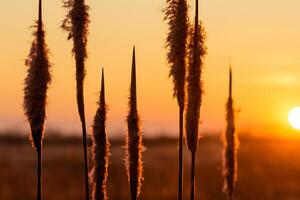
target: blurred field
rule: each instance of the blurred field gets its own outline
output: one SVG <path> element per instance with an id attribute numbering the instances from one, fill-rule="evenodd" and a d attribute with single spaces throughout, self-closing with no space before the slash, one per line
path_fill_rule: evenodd
<path id="1" fill-rule="evenodd" d="M 294 200 L 300 199 L 300 141 L 296 140 L 263 139 L 243 138 L 240 145 L 239 162 L 239 180 L 237 186 L 236 199 L 247 200 L 267 200 L 271 199 Z M 45 200 L 83 200 L 83 165 L 80 139 L 73 138 L 59 140 L 46 140 L 44 147 L 44 159 L 43 163 L 44 171 L 43 182 Z M 0 200 L 35 200 L 35 153 L 25 139 L 0 138 Z M 161 139 L 145 141 L 144 163 L 145 168 L 142 200 L 174 200 L 177 196 L 177 140 Z M 219 137 L 205 137 L 200 140 L 199 146 L 197 167 L 198 171 L 197 180 L 198 199 L 222 200 L 227 198 L 221 191 L 222 187 L 221 166 L 221 143 Z M 113 141 L 111 149 L 111 156 L 109 172 L 109 184 L 108 191 L 110 199 L 117 200 L 129 200 L 129 191 L 123 161 L 124 151 L 122 147 L 123 141 Z M 185 183 L 185 195 L 188 200 L 188 179 L 189 175 L 188 171 L 189 161 L 188 153 L 185 151 L 185 164 L 186 168 Z"/>

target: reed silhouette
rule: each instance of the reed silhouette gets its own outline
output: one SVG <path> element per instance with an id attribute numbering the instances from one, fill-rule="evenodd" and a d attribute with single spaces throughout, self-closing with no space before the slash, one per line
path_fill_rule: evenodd
<path id="1" fill-rule="evenodd" d="M 107 200 L 107 192 L 106 187 L 108 176 L 109 149 L 109 143 L 107 137 L 105 125 L 106 121 L 106 111 L 105 94 L 104 71 L 102 68 L 102 76 L 101 87 L 100 98 L 98 104 L 98 108 L 96 114 L 94 118 L 93 129 L 92 140 L 93 144 L 92 151 L 92 159 L 94 166 L 92 170 L 93 190 L 92 196 L 92 200 Z"/>
<path id="2" fill-rule="evenodd" d="M 139 197 L 142 185 L 143 174 L 142 153 L 142 147 L 143 149 L 142 140 L 142 134 L 140 126 L 140 121 L 137 109 L 137 105 L 136 82 L 136 73 L 135 50 L 135 46 L 133 49 L 132 67 L 131 78 L 131 82 L 129 102 L 129 112 L 127 118 L 128 134 L 126 138 L 126 155 L 125 162 L 130 189 L 131 195 L 131 200 L 137 200 Z"/>
<path id="3" fill-rule="evenodd" d="M 206 54 L 205 39 L 205 32 L 201 22 L 199 24 L 198 13 L 198 0 L 196 0 L 195 19 L 194 26 L 190 28 L 190 35 L 188 49 L 188 64 L 187 87 L 187 94 L 186 128 L 186 133 L 187 145 L 189 150 L 191 154 L 191 184 L 190 199 L 193 200 L 195 199 L 195 165 L 196 161 L 195 158 L 198 142 L 198 129 L 200 114 L 200 108 L 202 101 L 202 92 L 203 94 L 201 76 L 202 70 L 204 63 L 204 58 Z"/>
<path id="4" fill-rule="evenodd" d="M 178 170 L 178 199 L 181 200 L 182 198 L 182 187 L 183 177 L 182 173 L 183 169 L 183 118 L 185 102 L 185 87 L 186 65 L 186 51 L 188 31 L 188 6 L 186 0 L 166 0 L 166 7 L 164 10 L 165 15 L 164 19 L 168 22 L 169 30 L 168 35 L 166 41 L 166 45 L 169 50 L 167 56 L 168 63 L 170 67 L 170 71 L 169 76 L 173 78 L 173 83 L 174 85 L 173 90 L 173 94 L 177 101 L 179 108 L 179 135 Z"/>
<path id="5" fill-rule="evenodd" d="M 237 158 L 238 140 L 237 135 L 235 131 L 234 116 L 233 102 L 232 95 L 232 71 L 230 66 L 229 75 L 229 95 L 226 107 L 227 114 L 226 115 L 226 119 L 227 125 L 226 130 L 223 141 L 224 145 L 223 160 L 223 167 L 224 185 L 223 189 L 228 195 L 228 199 L 231 200 L 233 199 L 233 195 L 235 184 L 237 180 Z"/>
<path id="6" fill-rule="evenodd" d="M 44 130 L 44 124 L 46 116 L 46 106 L 47 92 L 49 85 L 51 81 L 50 64 L 48 54 L 48 48 L 45 41 L 45 32 L 43 28 L 42 15 L 42 2 L 43 1 L 39 0 L 38 19 L 34 27 L 36 29 L 33 34 L 34 38 L 31 47 L 30 52 L 25 62 L 25 65 L 28 66 L 27 75 L 25 79 L 24 96 L 24 100 L 23 105 L 25 114 L 30 125 L 31 130 L 31 134 L 30 138 L 35 149 L 37 153 L 37 200 L 42 200 L 42 142 Z"/>
<path id="7" fill-rule="evenodd" d="M 73 39 L 73 47 L 72 51 L 75 57 L 76 65 L 76 80 L 77 102 L 78 110 L 82 126 L 84 158 L 85 170 L 85 180 L 86 200 L 89 200 L 89 192 L 88 167 L 86 130 L 85 112 L 84 103 L 84 89 L 83 84 L 86 73 L 85 68 L 85 62 L 87 58 L 87 50 L 88 32 L 89 22 L 90 24 L 89 15 L 89 6 L 86 5 L 85 0 L 63 0 L 63 7 L 68 10 L 66 17 L 63 21 L 61 28 L 67 32 L 68 32 L 68 40 Z"/>

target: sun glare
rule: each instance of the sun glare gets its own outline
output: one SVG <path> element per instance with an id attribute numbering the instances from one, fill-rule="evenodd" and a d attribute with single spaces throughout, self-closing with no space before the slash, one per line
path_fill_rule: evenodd
<path id="1" fill-rule="evenodd" d="M 294 108 L 289 112 L 288 116 L 288 120 L 291 126 L 294 128 L 298 130 L 300 130 L 300 107 L 296 107 Z"/>

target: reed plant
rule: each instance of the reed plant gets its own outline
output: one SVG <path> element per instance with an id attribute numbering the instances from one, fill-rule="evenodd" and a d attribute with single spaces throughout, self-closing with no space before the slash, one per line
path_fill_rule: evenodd
<path id="1" fill-rule="evenodd" d="M 92 170 L 93 189 L 92 196 L 92 200 L 107 200 L 107 191 L 106 189 L 107 185 L 108 173 L 109 151 L 109 143 L 106 132 L 106 113 L 105 90 L 104 75 L 104 71 L 102 68 L 102 78 L 101 85 L 100 98 L 98 104 L 98 108 L 96 114 L 94 118 L 93 128 L 92 141 L 93 145 L 92 150 L 92 159 L 94 166 Z"/>
<path id="2" fill-rule="evenodd" d="M 178 200 L 182 200 L 183 168 L 183 118 L 185 102 L 185 87 L 186 65 L 186 51 L 188 31 L 188 7 L 187 0 L 166 0 L 166 6 L 164 10 L 165 15 L 164 19 L 167 21 L 169 28 L 168 37 L 167 35 L 166 44 L 168 51 L 167 58 L 170 69 L 169 75 L 173 80 L 173 95 L 177 100 L 179 108 L 179 132 L 178 167 Z"/>
<path id="3" fill-rule="evenodd" d="M 140 121 L 137 109 L 137 104 L 136 81 L 136 71 L 135 50 L 135 46 L 133 49 L 132 67 L 131 78 L 131 83 L 129 101 L 129 112 L 127 116 L 127 122 L 128 134 L 126 138 L 126 155 L 125 162 L 126 168 L 130 189 L 131 196 L 131 200 L 137 200 L 139 197 L 142 185 L 143 176 L 142 151 L 143 146 L 142 143 L 142 134 L 140 125 Z"/>
<path id="4" fill-rule="evenodd" d="M 187 86 L 187 97 L 186 120 L 186 135 L 187 145 L 189 150 L 191 154 L 191 175 L 190 180 L 191 186 L 190 195 L 190 199 L 193 200 L 195 199 L 195 173 L 196 157 L 195 159 L 198 143 L 198 130 L 200 114 L 200 108 L 202 101 L 202 93 L 203 95 L 201 76 L 204 63 L 204 58 L 206 54 L 205 39 L 205 32 L 203 26 L 201 22 L 199 24 L 198 9 L 198 0 L 196 0 L 195 19 L 194 26 L 191 25 L 189 38 L 188 53 L 188 63 Z"/>
<path id="5" fill-rule="evenodd" d="M 86 5 L 85 0 L 63 0 L 63 7 L 68 10 L 66 17 L 63 21 L 61 28 L 68 33 L 68 40 L 73 40 L 73 47 L 72 52 L 75 56 L 76 68 L 76 83 L 77 101 L 77 105 L 82 127 L 83 142 L 84 164 L 85 180 L 86 200 L 90 200 L 89 196 L 88 163 L 87 146 L 87 142 L 86 123 L 85 118 L 84 95 L 84 80 L 86 73 L 85 67 L 85 63 L 87 58 L 87 54 L 88 30 L 90 21 L 89 18 L 89 6 Z"/>
<path id="6" fill-rule="evenodd" d="M 230 67 L 229 78 L 229 96 L 227 101 L 226 110 L 226 121 L 227 125 L 225 134 L 223 140 L 224 147 L 223 158 L 223 169 L 224 185 L 223 189 L 228 195 L 228 199 L 231 200 L 233 199 L 233 194 L 235 186 L 235 184 L 237 180 L 237 160 L 238 140 L 237 135 L 235 131 L 233 102 L 232 95 L 232 71 Z"/>
<path id="7" fill-rule="evenodd" d="M 49 85 L 51 81 L 51 74 L 50 69 L 51 65 L 49 61 L 49 51 L 45 39 L 45 32 L 43 27 L 42 14 L 42 0 L 39 0 L 38 19 L 34 26 L 36 30 L 32 33 L 34 38 L 31 47 L 30 52 L 24 64 L 28 67 L 27 74 L 25 79 L 24 96 L 24 100 L 23 104 L 25 115 L 30 125 L 31 130 L 30 139 L 37 153 L 37 200 L 42 200 L 42 143 L 44 131 L 44 124 L 46 116 L 46 108 L 47 92 Z"/>

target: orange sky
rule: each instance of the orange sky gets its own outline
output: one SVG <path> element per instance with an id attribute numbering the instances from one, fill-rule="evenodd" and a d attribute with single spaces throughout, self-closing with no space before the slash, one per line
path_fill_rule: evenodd
<path id="1" fill-rule="evenodd" d="M 234 0 L 200 0 L 200 15 L 206 27 L 208 54 L 203 75 L 205 94 L 201 111 L 201 121 L 200 132 L 219 131 L 224 130 L 225 109 L 228 87 L 228 57 L 231 56 L 234 76 L 234 96 L 236 108 L 241 110 L 237 115 L 237 124 L 239 132 L 251 132 L 251 134 L 278 134 L 292 136 L 300 135 L 297 131 L 291 129 L 287 120 L 287 115 L 290 109 L 300 105 L 300 58 L 299 51 L 300 41 L 299 10 L 300 2 L 295 0 L 263 0 L 242 1 Z M 176 101 L 172 99 L 172 85 L 168 75 L 168 68 L 166 64 L 164 44 L 167 29 L 161 10 L 164 5 L 164 0 L 130 0 L 116 0 L 114 1 L 87 1 L 91 8 L 91 25 L 88 47 L 89 55 L 85 88 L 86 110 L 87 120 L 90 125 L 96 109 L 100 80 L 100 67 L 105 66 L 107 93 L 107 102 L 109 106 L 108 125 L 111 135 L 126 129 L 125 121 L 130 74 L 132 45 L 136 44 L 137 52 L 138 101 L 139 111 L 143 121 L 144 132 L 149 135 L 153 135 L 166 132 L 176 136 L 177 124 L 177 110 Z M 0 103 L 0 130 L 9 129 L 29 130 L 22 111 L 23 85 L 26 69 L 24 62 L 32 40 L 30 26 L 37 17 L 37 0 L 24 1 L 11 0 L 1 3 L 0 22 L 0 90 L 2 95 Z M 65 13 L 60 0 L 44 1 L 44 20 L 47 33 L 47 42 L 51 52 L 51 61 L 53 65 L 53 82 L 49 91 L 47 128 L 61 130 L 68 132 L 81 130 L 76 108 L 74 70 L 74 61 L 71 55 L 71 42 L 66 41 L 66 35 L 58 28 Z M 194 1 L 190 1 L 193 8 Z"/>

